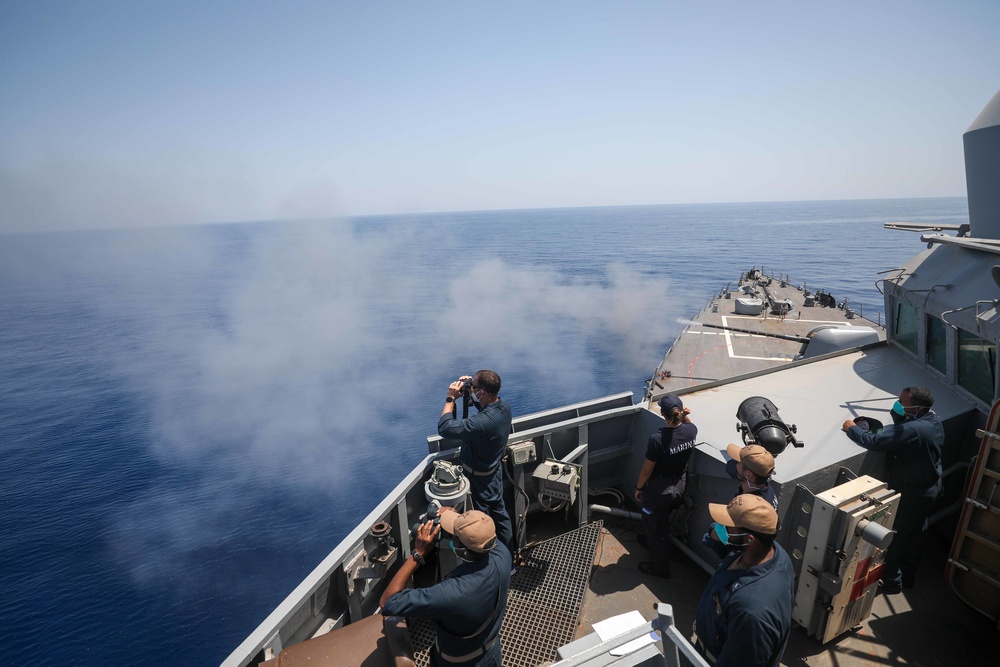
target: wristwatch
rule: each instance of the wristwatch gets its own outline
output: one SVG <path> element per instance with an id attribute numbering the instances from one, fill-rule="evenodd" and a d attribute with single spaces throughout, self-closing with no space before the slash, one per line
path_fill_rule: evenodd
<path id="1" fill-rule="evenodd" d="M 453 397 L 449 396 L 447 396 L 445 402 L 448 403 L 452 403 L 456 400 Z"/>
<path id="2" fill-rule="evenodd" d="M 416 552 L 411 552 L 411 556 L 418 566 L 422 566 L 426 564 L 426 562 L 423 556 Z"/>

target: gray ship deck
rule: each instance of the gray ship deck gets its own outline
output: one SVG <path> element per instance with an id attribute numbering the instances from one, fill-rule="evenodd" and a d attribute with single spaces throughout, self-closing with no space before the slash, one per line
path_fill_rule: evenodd
<path id="1" fill-rule="evenodd" d="M 698 325 L 704 324 L 744 329 L 765 334 L 804 336 L 816 326 L 827 324 L 850 326 L 873 326 L 884 341 L 885 333 L 882 327 L 857 315 L 852 319 L 847 318 L 845 309 L 817 306 L 805 307 L 803 292 L 790 284 L 784 288 L 775 280 L 768 289 L 775 300 L 791 300 L 792 310 L 784 319 L 765 311 L 766 316 L 742 315 L 735 313 L 736 299 L 740 297 L 739 287 L 733 288 L 732 298 L 727 299 L 720 296 L 705 306 L 676 339 L 657 368 L 652 387 L 655 393 L 679 390 L 702 383 L 773 368 L 790 361 L 803 345 L 798 342 L 744 333 L 723 331 Z"/>
<path id="2" fill-rule="evenodd" d="M 942 575 L 950 537 L 931 532 L 916 586 L 896 595 L 879 595 L 870 616 L 856 629 L 824 645 L 794 624 L 789 644 L 782 661 L 783 665 L 809 665 L 817 667 L 879 667 L 889 665 L 951 666 L 961 664 L 988 664 L 994 660 L 992 648 L 996 638 L 996 628 L 990 619 L 962 603 L 948 587 Z M 672 576 L 668 579 L 648 578 L 637 569 L 638 562 L 649 559 L 649 553 L 635 541 L 641 527 L 630 519 L 605 519 L 577 632 L 577 639 L 592 632 L 594 622 L 637 609 L 647 621 L 656 617 L 653 606 L 657 601 L 672 603 L 677 626 L 685 635 L 689 634 L 701 593 L 709 577 L 705 572 L 686 558 L 679 556 L 672 562 Z"/>

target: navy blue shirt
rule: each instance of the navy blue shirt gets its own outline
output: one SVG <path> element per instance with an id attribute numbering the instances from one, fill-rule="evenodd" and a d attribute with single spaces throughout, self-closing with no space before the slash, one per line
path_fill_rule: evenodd
<path id="1" fill-rule="evenodd" d="M 509 405 L 500 397 L 467 419 L 458 419 L 449 414 L 442 415 L 439 419 L 438 432 L 441 437 L 462 440 L 460 459 L 464 467 L 476 472 L 485 472 L 497 469 L 504 452 L 511 429 L 512 415 Z"/>
<path id="2" fill-rule="evenodd" d="M 869 450 L 887 452 L 886 481 L 891 488 L 901 492 L 924 492 L 937 486 L 942 476 L 941 455 L 944 439 L 944 430 L 939 417 L 932 411 L 917 418 L 909 419 L 897 425 L 889 425 L 877 434 L 866 432 L 854 425 L 846 432 L 852 441 Z"/>
<path id="3" fill-rule="evenodd" d="M 486 558 L 470 562 L 463 562 L 442 581 L 430 587 L 417 589 L 404 589 L 388 599 L 382 611 L 384 615 L 427 618 L 435 622 L 438 650 L 450 656 L 464 656 L 481 648 L 499 635 L 506 607 L 512 562 L 511 554 L 499 540 Z M 478 658 L 468 663 L 475 664 L 483 659 Z"/>
<path id="4" fill-rule="evenodd" d="M 666 426 L 650 437 L 647 444 L 646 459 L 656 463 L 652 474 L 670 477 L 682 474 L 686 471 L 686 467 L 696 441 L 698 430 L 694 424 L 689 422 L 683 422 L 676 427 Z"/>
<path id="5" fill-rule="evenodd" d="M 777 667 L 788 642 L 794 596 L 794 573 L 791 560 L 779 544 L 774 543 L 774 556 L 762 564 L 746 569 L 727 570 L 729 566 L 739 558 L 742 552 L 733 552 L 724 559 L 704 590 L 697 609 L 695 630 L 700 645 L 714 657 L 716 667 L 737 666 Z"/>

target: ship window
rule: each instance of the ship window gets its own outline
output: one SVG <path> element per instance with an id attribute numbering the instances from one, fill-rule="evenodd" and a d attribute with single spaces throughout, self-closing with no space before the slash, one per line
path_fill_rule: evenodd
<path id="1" fill-rule="evenodd" d="M 927 325 L 926 362 L 935 369 L 943 373 L 946 373 L 946 328 L 943 321 L 935 317 L 927 317 Z"/>
<path id="2" fill-rule="evenodd" d="M 959 328 L 958 333 L 958 346 L 959 344 L 957 373 L 958 384 L 985 402 L 992 403 L 994 396 L 994 373 L 996 358 L 996 346 L 993 342 L 982 339 L 975 335 Z"/>
<path id="3" fill-rule="evenodd" d="M 917 352 L 917 324 L 918 324 L 916 308 L 910 305 L 900 301 L 895 301 L 894 308 L 893 335 L 894 340 L 900 344 L 903 348 L 914 354 Z"/>

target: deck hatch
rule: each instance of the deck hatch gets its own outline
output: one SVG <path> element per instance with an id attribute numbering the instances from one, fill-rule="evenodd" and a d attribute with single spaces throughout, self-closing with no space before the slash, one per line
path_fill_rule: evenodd
<path id="1" fill-rule="evenodd" d="M 508 605 L 501 632 L 505 667 L 534 667 L 540 663 L 557 660 L 557 649 L 574 640 L 584 598 L 593 566 L 595 552 L 604 522 L 596 521 L 580 528 L 535 545 L 528 550 L 524 565 L 513 576 L 508 597 Z M 409 625 L 417 667 L 429 666 L 429 648 L 434 638 L 433 624 L 423 619 L 413 619 Z"/>

